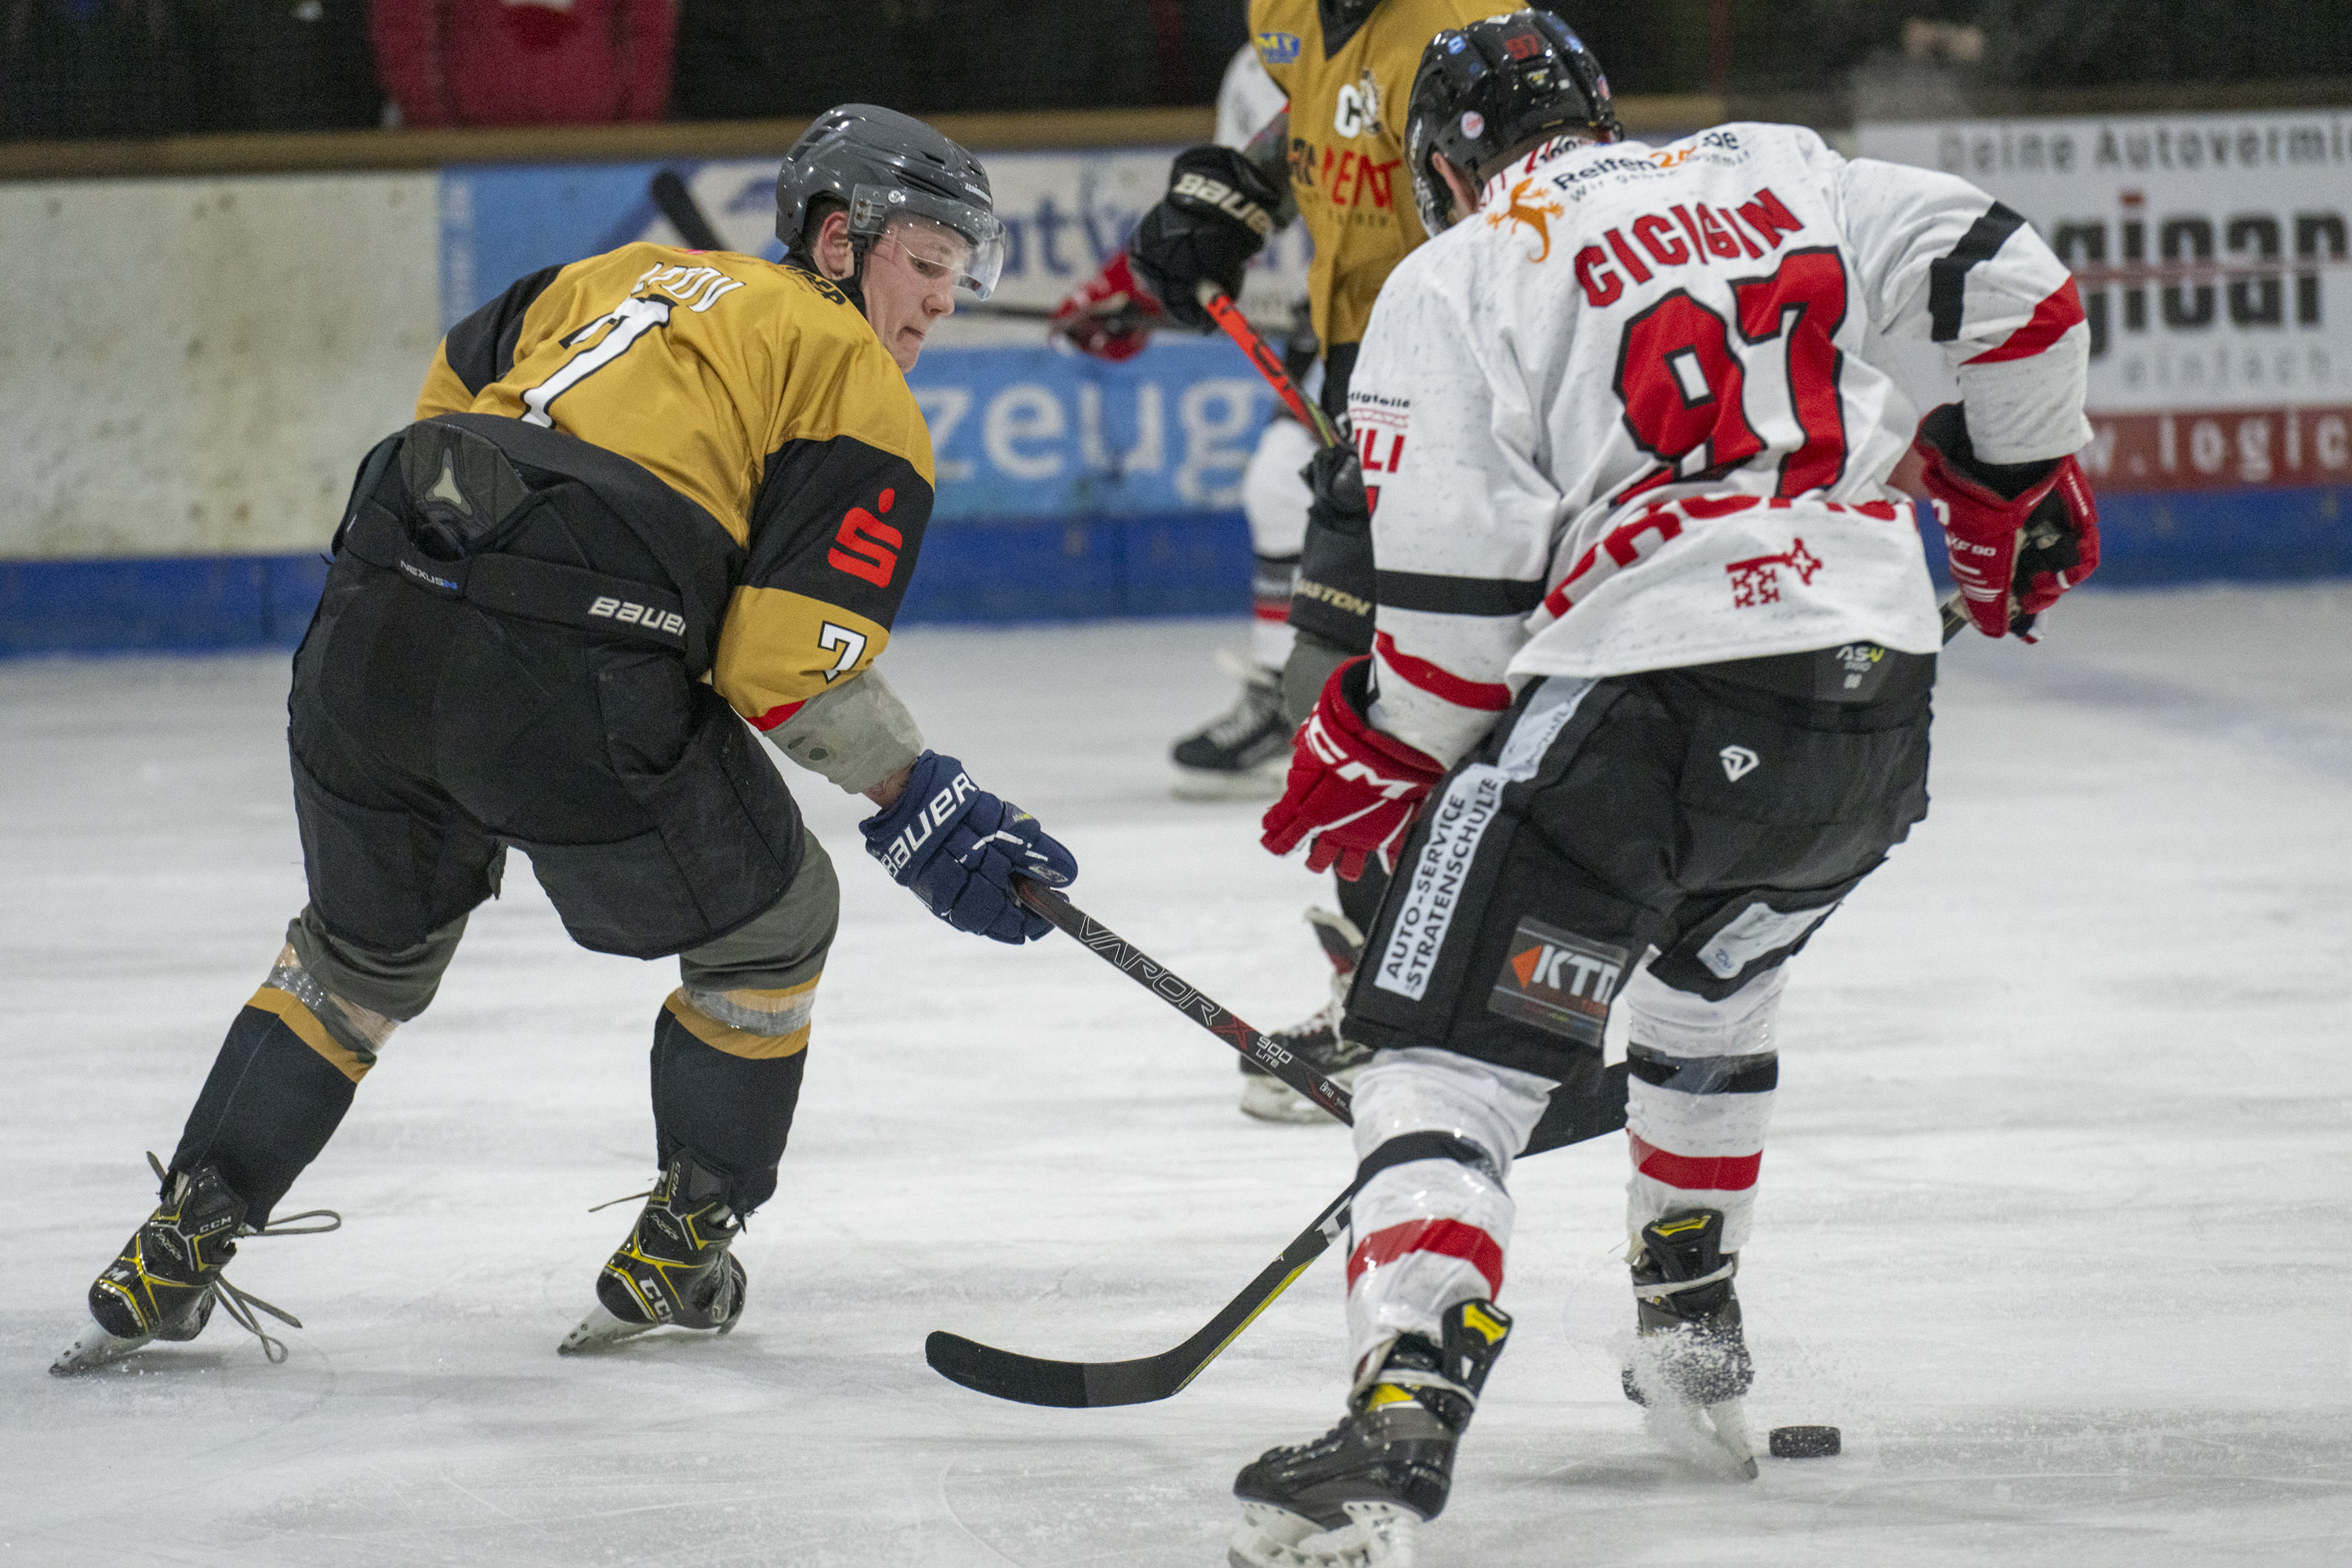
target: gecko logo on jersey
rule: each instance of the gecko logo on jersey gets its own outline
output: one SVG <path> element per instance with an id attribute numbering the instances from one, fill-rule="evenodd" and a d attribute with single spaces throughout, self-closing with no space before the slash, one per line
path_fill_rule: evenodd
<path id="1" fill-rule="evenodd" d="M 1224 183 L 1198 173 L 1187 173 L 1179 177 L 1170 193 L 1171 198 L 1187 198 L 1205 205 L 1235 219 L 1264 238 L 1271 236 L 1274 230 L 1273 217 L 1263 205 L 1252 201 Z"/>
<path id="2" fill-rule="evenodd" d="M 1521 224 L 1533 230 L 1540 244 L 1539 249 L 1528 253 L 1527 259 L 1532 263 L 1546 260 L 1552 247 L 1548 226 L 1549 219 L 1565 216 L 1565 209 L 1557 202 L 1539 196 L 1530 199 L 1527 195 L 1535 181 L 1522 180 L 1513 186 L 1506 197 L 1504 205 L 1489 212 L 1486 218 L 1489 227 L 1500 227 L 1507 222 Z"/>
<path id="3" fill-rule="evenodd" d="M 828 551 L 826 560 L 830 566 L 887 589 L 894 575 L 903 538 L 899 530 L 884 522 L 862 507 L 852 507 L 845 516 L 835 536 L 835 547 Z M 877 510 L 887 516 L 895 503 L 895 489 L 886 488 L 880 492 Z"/>
<path id="4" fill-rule="evenodd" d="M 1651 282 L 1656 269 L 1708 264 L 1709 256 L 1727 260 L 1754 260 L 1782 246 L 1785 237 L 1801 231 L 1803 225 L 1768 187 L 1746 203 L 1714 210 L 1700 203 L 1675 204 L 1666 215 L 1644 214 L 1621 230 L 1612 226 L 1602 234 L 1609 248 L 1594 243 L 1580 249 L 1574 260 L 1575 274 L 1590 305 L 1601 308 L 1622 297 L 1628 279 L 1636 285 Z M 1566 188 L 1557 177 L 1553 184 Z"/>
<path id="5" fill-rule="evenodd" d="M 1824 563 L 1808 552 L 1801 536 L 1793 540 L 1790 550 L 1778 554 L 1759 556 L 1727 563 L 1723 570 L 1732 578 L 1733 605 L 1737 608 L 1756 607 L 1781 601 L 1780 571 L 1785 569 L 1796 574 L 1801 585 L 1809 586 Z"/>
<path id="6" fill-rule="evenodd" d="M 594 599 L 586 613 L 591 617 L 609 619 L 618 624 L 638 626 L 646 630 L 683 638 L 687 622 L 682 615 L 608 595 L 600 595 Z"/>
<path id="7" fill-rule="evenodd" d="M 1627 970 L 1630 953 L 1623 948 L 1575 935 L 1529 918 L 1522 918 L 1513 934 L 1510 955 L 1496 978 L 1488 1000 L 1488 1011 L 1588 1045 L 1600 1045 L 1613 995 Z"/>

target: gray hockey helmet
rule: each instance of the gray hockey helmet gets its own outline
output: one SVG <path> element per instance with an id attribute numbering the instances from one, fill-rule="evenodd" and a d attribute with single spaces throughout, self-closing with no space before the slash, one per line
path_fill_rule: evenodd
<path id="1" fill-rule="evenodd" d="M 919 119 L 873 104 L 845 104 L 821 113 L 786 154 L 777 177 L 777 235 L 789 251 L 800 248 L 812 201 L 825 195 L 839 198 L 848 208 L 850 236 L 860 252 L 881 236 L 893 217 L 917 217 L 942 226 L 967 242 L 971 253 L 957 281 L 979 299 L 987 299 L 1001 275 L 1005 251 L 1004 227 L 993 214 L 991 187 L 982 165 L 971 153 Z"/>

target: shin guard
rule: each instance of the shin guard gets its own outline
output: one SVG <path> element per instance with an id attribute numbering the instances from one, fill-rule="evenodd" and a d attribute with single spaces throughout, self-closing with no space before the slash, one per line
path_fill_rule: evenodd
<path id="1" fill-rule="evenodd" d="M 728 1179 L 728 1203 L 737 1215 L 748 1214 L 773 1194 L 801 1089 L 815 981 L 778 993 L 676 991 L 657 1018 L 650 1061 L 658 1163 L 666 1169 L 683 1150 Z"/>
<path id="2" fill-rule="evenodd" d="M 316 1014 L 288 992 L 266 985 L 232 1023 L 168 1168 L 173 1177 L 212 1165 L 246 1205 L 245 1223 L 258 1229 L 303 1169 L 316 1158 L 339 1126 L 369 1065 L 334 1039 Z"/>

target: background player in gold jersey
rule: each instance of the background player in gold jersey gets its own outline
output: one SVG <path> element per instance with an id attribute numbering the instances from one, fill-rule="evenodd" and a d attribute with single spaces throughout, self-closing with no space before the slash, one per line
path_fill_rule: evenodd
<path id="1" fill-rule="evenodd" d="M 575 941 L 639 959 L 679 954 L 682 981 L 655 1021 L 652 1087 L 659 1173 L 646 1206 L 596 1281 L 596 1304 L 561 1348 L 589 1350 L 664 1325 L 725 1331 L 743 1311 L 746 1278 L 729 1250 L 744 1215 L 772 1194 L 797 1100 L 816 984 L 837 921 L 835 874 L 744 721 L 800 763 L 877 805 L 861 829 L 884 868 L 955 927 L 1017 944 L 1051 929 L 1012 899 L 1013 874 L 1066 883 L 1076 862 L 1032 817 L 975 786 L 958 762 L 924 749 L 912 718 L 874 671 L 916 560 L 933 497 L 930 440 L 904 376 L 960 284 L 984 297 L 1002 266 L 1003 237 L 978 161 L 923 123 L 883 109 L 852 104 L 820 116 L 785 160 L 776 187 L 785 263 L 641 244 L 527 277 L 449 331 L 426 378 L 415 423 L 372 451 L 353 488 L 322 603 L 294 663 L 289 742 L 310 897 L 268 979 L 232 1026 L 162 1181 L 162 1205 L 90 1288 L 91 1324 L 52 1370 L 70 1373 L 203 1329 L 216 1303 L 258 1334 L 254 1302 L 221 1273 L 332 1134 L 395 1027 L 429 1005 L 475 905 L 497 891 L 508 846 L 520 847 Z"/>
<path id="2" fill-rule="evenodd" d="M 1293 216 L 1303 220 L 1314 251 L 1308 283 L 1313 331 L 1322 345 L 1321 407 L 1345 428 L 1349 377 L 1373 301 L 1391 270 L 1425 239 L 1404 165 L 1402 115 L 1424 46 L 1441 30 L 1464 26 L 1494 10 L 1488 0 L 1253 0 L 1248 11 L 1253 48 L 1287 102 L 1244 147 L 1195 146 L 1173 160 L 1169 195 L 1142 218 L 1129 246 L 1062 304 L 1055 327 L 1086 353 L 1125 358 L 1155 326 L 1213 330 L 1196 296 L 1204 283 L 1238 297 L 1248 259 Z M 1197 745 L 1210 731 L 1178 743 L 1193 773 L 1253 769 L 1307 715 L 1333 668 L 1371 649 L 1375 578 L 1360 485 L 1339 502 L 1319 495 L 1310 509 L 1288 623 L 1296 635 L 1281 682 L 1281 705 L 1242 703 L 1259 721 L 1255 727 L 1220 719 L 1214 746 Z M 1274 1038 L 1340 1082 L 1349 1081 L 1364 1058 L 1339 1035 L 1339 1006 L 1388 881 L 1377 863 L 1337 887 L 1342 913 L 1313 910 L 1308 917 L 1334 969 L 1332 1000 L 1314 1016 Z M 1319 1121 L 1320 1110 L 1246 1061 L 1242 1109 L 1265 1120 Z"/>

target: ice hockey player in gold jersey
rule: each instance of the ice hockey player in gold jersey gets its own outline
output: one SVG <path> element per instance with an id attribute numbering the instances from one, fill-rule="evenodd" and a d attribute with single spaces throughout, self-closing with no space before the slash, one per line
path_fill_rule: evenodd
<path id="1" fill-rule="evenodd" d="M 1013 874 L 1066 883 L 1076 866 L 1034 819 L 975 785 L 957 761 L 925 749 L 912 718 L 875 670 L 917 559 L 933 496 L 930 440 L 904 376 L 961 285 L 984 297 L 1001 268 L 1003 239 L 978 161 L 918 120 L 856 104 L 821 115 L 784 160 L 777 187 L 784 263 L 642 243 L 525 278 L 450 331 L 433 362 L 413 424 L 368 454 L 345 511 L 323 600 L 294 664 L 288 733 L 310 897 L 265 983 L 234 1022 L 162 1180 L 162 1203 L 89 1289 L 90 1324 L 51 1370 L 69 1373 L 201 1331 L 216 1304 L 284 1355 L 222 1269 L 330 1139 L 394 1030 L 429 1005 L 475 906 L 497 891 L 508 847 L 520 847 L 576 942 L 637 959 L 679 955 L 682 983 L 656 1016 L 651 1068 L 658 1172 L 647 1205 L 597 1279 L 594 1306 L 560 1348 L 590 1351 L 662 1326 L 726 1332 L 744 1310 L 746 1276 L 729 1248 L 745 1216 L 773 1193 L 800 1088 L 815 991 L 837 919 L 835 872 L 744 725 L 877 810 L 860 826 L 884 869 L 954 927 L 1018 944 L 1051 929 L 1012 898 Z"/>
<path id="2" fill-rule="evenodd" d="M 1055 327 L 1086 353 L 1123 359 L 1158 325 L 1213 330 L 1196 295 L 1204 283 L 1238 297 L 1248 259 L 1294 215 L 1303 221 L 1314 251 L 1308 284 L 1313 329 L 1322 346 L 1321 407 L 1344 427 L 1350 373 L 1373 302 L 1389 273 L 1425 239 L 1404 162 L 1402 115 L 1424 46 L 1441 30 L 1463 27 L 1497 8 L 1487 0 L 1252 0 L 1248 22 L 1257 59 L 1288 101 L 1244 149 L 1195 146 L 1173 160 L 1169 193 L 1140 222 L 1129 246 L 1059 307 Z M 1179 744 L 1190 774 L 1265 767 L 1267 744 L 1304 720 L 1333 668 L 1371 649 L 1374 577 L 1369 533 L 1327 502 L 1310 508 L 1289 611 L 1294 641 L 1276 699 L 1245 690 L 1238 710 Z M 1316 910 L 1307 917 L 1334 968 L 1334 1002 L 1276 1038 L 1344 1083 L 1363 1060 L 1339 1035 L 1338 1005 L 1387 885 L 1377 865 L 1337 887 L 1341 912 Z M 1242 1109 L 1266 1121 L 1321 1121 L 1312 1104 L 1245 1062 Z"/>

